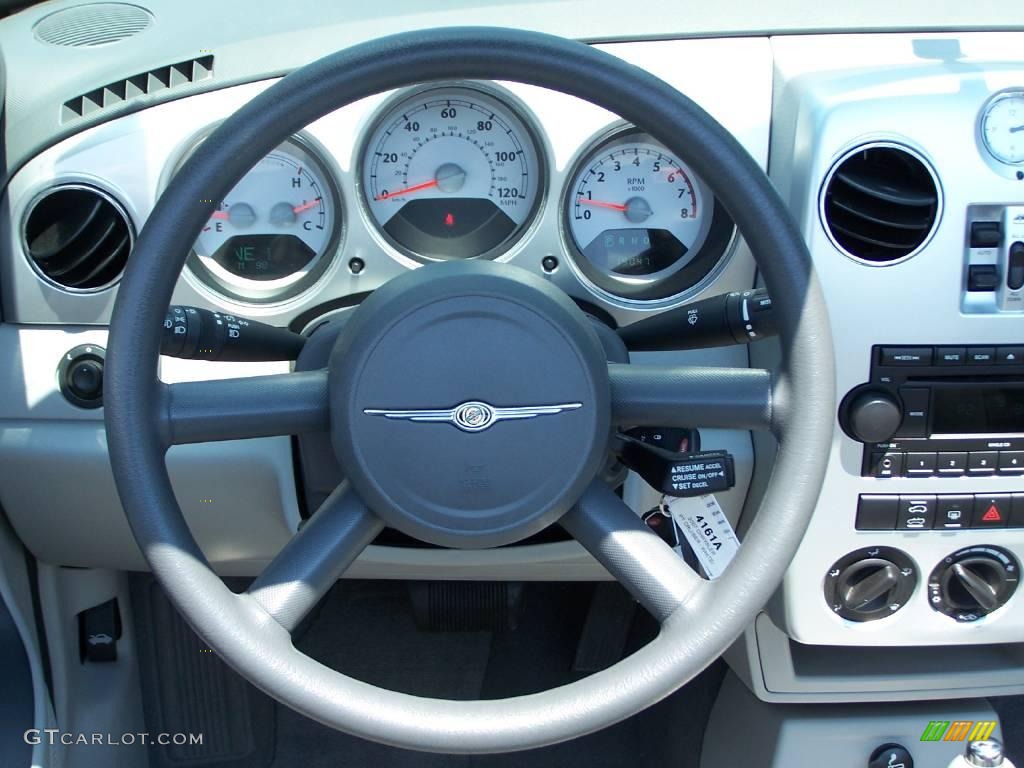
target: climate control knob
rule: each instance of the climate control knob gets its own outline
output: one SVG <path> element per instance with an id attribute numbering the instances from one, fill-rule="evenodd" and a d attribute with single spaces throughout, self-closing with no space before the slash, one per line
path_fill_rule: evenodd
<path id="1" fill-rule="evenodd" d="M 899 428 L 903 418 L 902 410 L 900 404 L 894 396 L 882 390 L 869 389 L 859 393 L 852 398 L 847 407 L 846 419 L 849 433 L 856 439 L 864 443 L 879 443 L 888 441 L 893 437 Z"/>
<path id="2" fill-rule="evenodd" d="M 961 622 L 976 621 L 1006 604 L 1017 588 L 1020 566 L 1012 554 L 998 547 L 990 546 L 976 546 L 962 549 L 945 558 L 931 573 L 928 584 L 928 597 L 932 608 Z"/>
<path id="3" fill-rule="evenodd" d="M 873 621 L 891 616 L 903 606 L 912 594 L 917 582 L 917 570 L 912 560 L 902 551 L 888 547 L 868 547 L 850 553 L 834 563 L 826 575 L 824 586 L 825 599 L 833 613 L 851 621 L 864 622 Z"/>

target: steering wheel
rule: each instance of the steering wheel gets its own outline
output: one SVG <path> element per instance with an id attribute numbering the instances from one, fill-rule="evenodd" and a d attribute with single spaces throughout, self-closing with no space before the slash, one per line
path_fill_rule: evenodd
<path id="1" fill-rule="evenodd" d="M 106 428 L 114 478 L 134 536 L 158 580 L 191 626 L 237 672 L 274 698 L 313 719 L 360 737 L 411 749 L 452 753 L 504 752 L 542 746 L 591 732 L 628 717 L 674 692 L 724 652 L 771 596 L 796 550 L 819 495 L 834 422 L 832 354 L 827 314 L 802 237 L 764 173 L 738 143 L 700 107 L 649 73 L 587 45 L 537 33 L 487 28 L 454 28 L 403 33 L 352 47 L 312 63 L 281 79 L 226 120 L 202 143 L 163 193 L 143 229 L 119 289 L 111 323 L 105 378 Z M 652 134 L 708 182 L 747 239 L 772 297 L 784 353 L 779 371 L 608 364 L 593 326 L 570 299 L 544 279 L 513 266 L 478 261 L 431 264 L 394 279 L 367 297 L 341 332 L 326 370 L 165 386 L 156 375 L 163 318 L 193 238 L 238 179 L 285 138 L 331 111 L 375 93 L 422 82 L 468 78 L 518 81 L 564 92 L 604 107 Z M 491 547 L 518 541 L 558 521 L 662 623 L 658 638 L 609 669 L 556 689 L 503 700 L 454 701 L 423 698 L 378 688 L 333 671 L 295 649 L 290 633 L 386 524 L 425 541 L 448 547 Z M 599 479 L 616 425 L 771 429 L 780 441 L 774 469 L 760 508 L 736 558 L 717 581 L 702 580 Z M 349 480 L 340 485 L 243 594 L 232 593 L 210 567 L 189 531 L 173 493 L 164 459 L 172 444 L 327 431 Z"/>

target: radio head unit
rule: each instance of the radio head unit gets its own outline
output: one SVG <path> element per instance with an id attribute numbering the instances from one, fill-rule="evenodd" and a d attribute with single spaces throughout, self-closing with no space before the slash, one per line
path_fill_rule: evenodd
<path id="1" fill-rule="evenodd" d="M 1024 474 L 1024 346 L 961 346 L 957 347 L 891 346 L 873 347 L 870 381 L 851 391 L 840 405 L 840 422 L 849 436 L 865 443 L 861 475 L 878 477 L 944 475 Z"/>

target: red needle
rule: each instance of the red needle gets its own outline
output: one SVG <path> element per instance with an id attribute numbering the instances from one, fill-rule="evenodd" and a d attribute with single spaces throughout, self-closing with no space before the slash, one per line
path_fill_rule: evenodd
<path id="1" fill-rule="evenodd" d="M 229 215 L 227 211 L 221 211 L 219 210 L 214 212 L 211 216 L 211 218 L 222 219 L 228 219 Z"/>
<path id="2" fill-rule="evenodd" d="M 293 212 L 296 214 L 299 214 L 311 209 L 319 205 L 321 200 L 314 200 L 292 208 Z"/>
<path id="3" fill-rule="evenodd" d="M 415 192 L 438 186 L 437 178 L 432 180 L 391 192 L 386 192 L 376 197 L 375 201 L 382 201 L 390 198 Z"/>
<path id="4" fill-rule="evenodd" d="M 627 210 L 627 206 L 623 204 L 618 204 L 582 197 L 578 197 L 577 202 L 580 203 L 601 207 L 617 211 L 624 212 Z"/>

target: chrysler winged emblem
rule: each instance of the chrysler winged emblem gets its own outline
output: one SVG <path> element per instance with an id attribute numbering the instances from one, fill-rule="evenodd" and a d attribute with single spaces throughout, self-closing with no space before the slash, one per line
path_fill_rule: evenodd
<path id="1" fill-rule="evenodd" d="M 487 429 L 498 421 L 530 419 L 540 416 L 557 414 L 583 407 L 579 402 L 549 405 L 509 407 L 495 407 L 481 401 L 469 401 L 450 409 L 422 410 L 402 410 L 364 409 L 364 414 L 380 416 L 390 419 L 424 422 L 436 422 L 449 423 L 466 432 L 479 432 Z"/>

